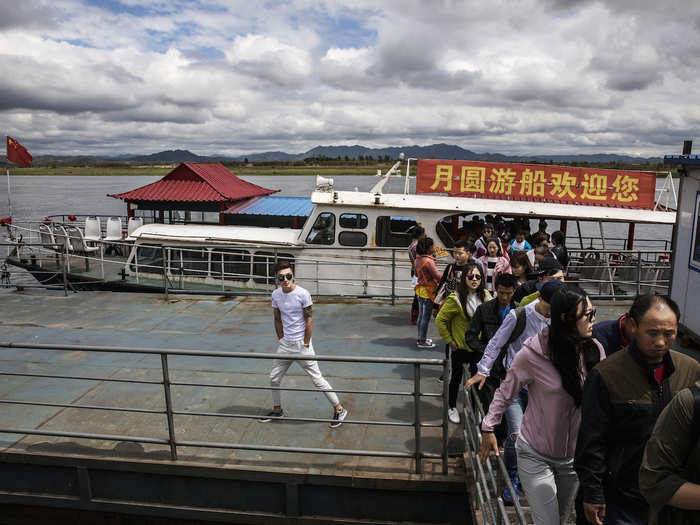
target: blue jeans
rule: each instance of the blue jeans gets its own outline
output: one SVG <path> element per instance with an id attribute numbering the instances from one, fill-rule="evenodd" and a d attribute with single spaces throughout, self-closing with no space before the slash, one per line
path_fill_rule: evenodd
<path id="1" fill-rule="evenodd" d="M 527 390 L 523 389 L 516 396 L 505 412 L 505 416 L 508 434 L 504 444 L 504 464 L 511 478 L 515 476 L 518 472 L 517 463 L 517 458 L 515 450 L 515 440 L 512 435 L 519 435 L 524 412 L 527 406 L 528 398 Z"/>
<path id="2" fill-rule="evenodd" d="M 425 299 L 418 296 L 419 312 L 417 325 L 418 329 L 418 340 L 423 341 L 426 339 L 433 308 L 433 301 L 430 299 Z"/>

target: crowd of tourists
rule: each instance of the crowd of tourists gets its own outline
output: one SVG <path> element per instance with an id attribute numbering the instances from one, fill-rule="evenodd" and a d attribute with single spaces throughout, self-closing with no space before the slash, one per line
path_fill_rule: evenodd
<path id="1" fill-rule="evenodd" d="M 444 351 L 451 364 L 448 390 L 448 419 L 454 424 L 461 423 L 457 403 L 466 364 L 470 373 L 464 388 L 474 389 L 486 413 L 481 423 L 481 461 L 503 449 L 503 458 L 511 483 L 501 496 L 508 505 L 524 490 L 535 524 L 565 523 L 574 509 L 577 524 L 700 524 L 700 362 L 671 349 L 677 334 L 680 311 L 670 297 L 650 294 L 637 297 L 626 314 L 615 320 L 596 323 L 596 309 L 585 292 L 564 277 L 569 260 L 563 232 L 546 233 L 546 223 L 541 220 L 539 231 L 530 236 L 526 224 L 515 224 L 509 236 L 502 225 L 469 223 L 466 235 L 454 244 L 453 261 L 441 273 L 436 262 L 434 241 L 416 226 L 409 249 L 415 293 L 413 321 L 417 326 L 417 348 L 428 350 L 437 346 L 427 335 L 432 317 L 445 347 Z"/>

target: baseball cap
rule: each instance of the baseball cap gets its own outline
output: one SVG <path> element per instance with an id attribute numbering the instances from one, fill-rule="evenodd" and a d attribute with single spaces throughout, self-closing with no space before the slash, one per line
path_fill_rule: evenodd
<path id="1" fill-rule="evenodd" d="M 564 285 L 563 281 L 556 280 L 552 280 L 545 283 L 538 283 L 537 288 L 540 293 L 540 299 L 547 303 L 551 303 L 551 300 L 556 291 Z"/>
<path id="2" fill-rule="evenodd" d="M 557 259 L 552 256 L 546 256 L 539 262 L 538 269 L 538 273 L 541 274 L 545 272 L 551 271 L 554 273 L 559 270 L 563 270 L 563 266 L 559 262 Z"/>

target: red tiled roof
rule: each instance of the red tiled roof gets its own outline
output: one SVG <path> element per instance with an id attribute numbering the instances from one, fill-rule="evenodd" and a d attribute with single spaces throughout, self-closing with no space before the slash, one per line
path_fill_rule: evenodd
<path id="1" fill-rule="evenodd" d="M 186 162 L 181 164 L 166 175 L 160 180 L 142 187 L 123 193 L 108 196 L 125 200 L 142 201 L 201 202 L 221 202 L 232 201 L 270 194 L 277 192 L 242 180 L 232 173 L 220 163 L 196 163 Z"/>

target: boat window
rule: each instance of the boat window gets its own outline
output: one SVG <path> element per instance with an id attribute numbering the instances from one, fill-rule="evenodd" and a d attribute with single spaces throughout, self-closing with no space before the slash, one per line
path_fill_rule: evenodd
<path id="1" fill-rule="evenodd" d="M 156 210 L 146 209 L 135 209 L 134 212 L 134 217 L 140 217 L 144 219 L 144 223 L 157 223 L 156 214 Z"/>
<path id="2" fill-rule="evenodd" d="M 261 251 L 254 254 L 253 263 L 254 282 L 268 284 L 276 284 L 275 275 L 275 266 L 277 262 L 286 261 L 290 263 L 292 271 L 294 272 L 294 255 L 287 253 L 283 253 L 265 252 Z"/>
<path id="3" fill-rule="evenodd" d="M 367 227 L 368 221 L 367 216 L 363 214 L 350 214 L 346 213 L 340 215 L 339 220 L 339 226 L 343 228 L 348 228 L 363 229 Z"/>
<path id="4" fill-rule="evenodd" d="M 418 224 L 416 220 L 412 217 L 394 216 L 378 216 L 376 223 L 376 234 L 375 241 L 377 246 L 384 247 L 408 247 L 411 241 L 409 230 Z"/>
<path id="5" fill-rule="evenodd" d="M 339 244 L 343 246 L 348 246 L 361 247 L 366 245 L 367 241 L 367 237 L 364 232 L 348 231 L 344 231 L 339 233 L 338 240 Z"/>
<path id="6" fill-rule="evenodd" d="M 700 192 L 696 193 L 695 212 L 695 220 L 693 226 L 693 232 L 691 250 L 690 265 L 694 268 L 700 270 Z"/>
<path id="7" fill-rule="evenodd" d="M 457 217 L 447 217 L 438 221 L 436 225 L 436 231 L 440 240 L 446 248 L 450 248 L 454 247 L 455 240 L 449 232 L 447 228 L 451 228 L 453 219 L 456 223 Z"/>
<path id="8" fill-rule="evenodd" d="M 335 214 L 328 212 L 324 212 L 318 216 L 310 232 L 307 237 L 306 242 L 312 244 L 319 244 L 330 245 L 334 243 L 335 239 Z"/>

